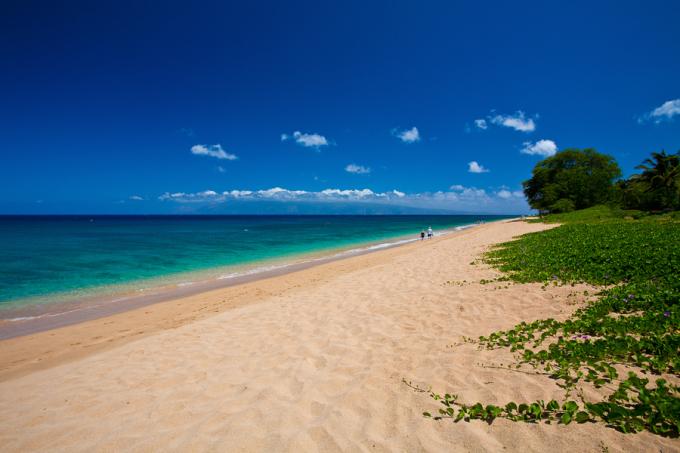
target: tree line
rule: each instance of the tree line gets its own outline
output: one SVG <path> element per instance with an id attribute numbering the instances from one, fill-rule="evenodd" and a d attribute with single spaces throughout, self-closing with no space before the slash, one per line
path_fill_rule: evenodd
<path id="1" fill-rule="evenodd" d="M 542 213 L 559 213 L 582 209 L 601 204 L 614 204 L 623 208 L 656 212 L 670 211 L 680 209 L 680 151 L 669 155 L 665 151 L 654 152 L 637 167 L 640 172 L 632 175 L 628 178 L 623 178 L 619 165 L 612 156 L 599 153 L 593 148 L 587 149 L 566 149 L 537 163 L 532 172 L 532 177 L 523 183 L 524 193 L 531 207 Z"/>

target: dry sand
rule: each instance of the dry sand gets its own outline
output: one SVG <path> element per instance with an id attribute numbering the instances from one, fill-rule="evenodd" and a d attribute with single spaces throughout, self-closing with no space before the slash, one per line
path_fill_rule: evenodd
<path id="1" fill-rule="evenodd" d="M 581 451 L 679 451 L 679 442 L 646 433 L 625 435 L 599 425 L 531 425 L 498 420 L 492 424 L 437 422 L 423 418 L 421 412 L 438 408 L 428 396 L 409 389 L 401 379 L 442 392 L 458 393 L 463 402 L 504 403 L 511 400 L 561 399 L 563 392 L 548 378 L 482 367 L 510 360 L 507 351 L 480 351 L 472 344 L 457 345 L 463 336 L 476 337 L 529 319 L 566 317 L 583 301 L 582 288 L 478 283 L 500 275 L 483 264 L 471 265 L 489 245 L 547 226 L 520 222 L 504 222 L 480 226 L 454 235 L 321 265 L 304 271 L 214 291 L 60 329 L 0 342 L 0 451 Z"/>

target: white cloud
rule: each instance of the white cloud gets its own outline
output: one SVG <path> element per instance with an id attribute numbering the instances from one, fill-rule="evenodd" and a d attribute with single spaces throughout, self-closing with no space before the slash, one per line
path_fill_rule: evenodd
<path id="1" fill-rule="evenodd" d="M 507 189 L 502 189 L 496 192 L 496 196 L 503 199 L 508 200 L 514 198 L 522 199 L 524 198 L 524 194 L 521 190 L 515 191 L 511 191 Z"/>
<path id="2" fill-rule="evenodd" d="M 542 139 L 534 143 L 528 142 L 524 142 L 523 147 L 520 152 L 525 154 L 534 155 L 538 155 L 542 156 L 547 157 L 555 155 L 558 150 L 556 143 L 552 140 Z"/>
<path id="3" fill-rule="evenodd" d="M 473 187 L 469 188 L 464 188 L 458 195 L 464 198 L 468 198 L 487 197 L 487 192 L 483 189 L 479 189 Z"/>
<path id="4" fill-rule="evenodd" d="M 401 140 L 406 143 L 413 143 L 421 140 L 421 138 L 417 127 L 412 127 L 411 129 L 403 130 L 404 131 L 393 130 L 393 134 Z"/>
<path id="5" fill-rule="evenodd" d="M 454 185 L 450 186 L 450 190 L 457 196 L 460 198 L 486 197 L 488 195 L 484 189 L 479 189 L 475 187 L 466 187 L 459 184 Z M 444 192 L 439 192 L 437 193 L 441 194 Z"/>
<path id="6" fill-rule="evenodd" d="M 138 195 L 133 195 L 129 197 L 130 200 L 137 201 L 143 201 L 144 199 L 144 198 Z"/>
<path id="7" fill-rule="evenodd" d="M 477 162 L 476 161 L 472 161 L 468 163 L 468 172 L 473 173 L 485 173 L 491 171 L 481 165 Z"/>
<path id="8" fill-rule="evenodd" d="M 665 102 L 660 106 L 642 116 L 642 117 L 637 121 L 641 123 L 647 120 L 651 120 L 657 123 L 664 121 L 668 121 L 672 120 L 675 115 L 680 115 L 680 99 L 673 99 Z"/>
<path id="9" fill-rule="evenodd" d="M 660 118 L 665 117 L 670 120 L 674 116 L 680 114 L 680 99 L 674 99 L 676 100 L 667 101 L 663 104 L 652 111 L 651 116 L 656 118 Z"/>
<path id="10" fill-rule="evenodd" d="M 196 202 L 209 201 L 219 196 L 218 195 L 217 192 L 210 190 L 200 192 L 192 193 L 177 192 L 171 193 L 167 192 L 159 196 L 159 200 L 163 201 L 167 200 L 171 200 L 179 202 Z"/>
<path id="11" fill-rule="evenodd" d="M 400 200 L 404 201 L 451 200 L 474 200 L 491 199 L 492 195 L 496 195 L 500 198 L 508 198 L 515 196 L 515 192 L 510 192 L 504 189 L 499 192 L 490 195 L 482 188 L 457 186 L 455 191 L 447 192 L 429 192 L 408 194 L 395 189 L 387 192 L 375 192 L 369 188 L 359 189 L 337 189 L 331 188 L 320 191 L 290 190 L 281 187 L 259 190 L 235 190 L 219 192 L 212 190 L 207 190 L 193 193 L 177 192 L 173 193 L 167 192 L 158 197 L 161 201 L 173 201 L 185 203 L 196 202 L 223 202 L 229 199 L 265 199 L 285 201 L 289 200 L 306 201 L 381 201 Z"/>
<path id="12" fill-rule="evenodd" d="M 365 167 L 360 165 L 353 164 L 349 164 L 345 167 L 345 171 L 350 173 L 357 174 L 367 174 L 371 172 L 371 170 L 369 167 Z"/>
<path id="13" fill-rule="evenodd" d="M 480 129 L 485 130 L 488 128 L 488 125 L 485 119 L 476 119 L 474 122 L 476 127 Z"/>
<path id="14" fill-rule="evenodd" d="M 502 188 L 502 189 L 496 192 L 495 195 L 500 198 L 507 200 L 515 198 L 516 199 L 524 199 L 524 195 L 523 191 L 519 190 L 515 191 L 511 191 L 506 188 Z"/>
<path id="15" fill-rule="evenodd" d="M 290 191 L 286 189 L 279 187 L 275 187 L 270 189 L 257 191 L 257 194 L 265 198 L 268 198 L 280 196 L 284 196 L 295 193 L 296 194 L 303 194 L 307 192 L 303 191 Z"/>
<path id="16" fill-rule="evenodd" d="M 225 168 L 221 166 L 217 166 L 217 168 L 218 172 L 223 173 L 227 172 L 226 171 Z"/>
<path id="17" fill-rule="evenodd" d="M 337 189 L 326 189 L 317 193 L 321 195 L 321 196 L 331 198 L 337 197 L 346 198 L 357 199 L 361 199 L 374 196 L 379 197 L 384 196 L 387 194 L 376 193 L 369 189 L 347 189 L 343 190 Z"/>
<path id="18" fill-rule="evenodd" d="M 247 197 L 252 195 L 254 191 L 246 190 L 233 190 L 231 191 L 227 191 L 223 192 L 223 195 L 228 196 L 235 197 L 233 198 Z"/>
<path id="19" fill-rule="evenodd" d="M 319 134 L 315 133 L 307 134 L 309 133 L 303 133 L 299 131 L 295 131 L 292 135 L 285 134 L 281 134 L 281 141 L 292 139 L 298 144 L 305 147 L 312 147 L 318 149 L 323 146 L 328 146 L 329 142 L 325 137 Z"/>
<path id="20" fill-rule="evenodd" d="M 506 188 L 489 192 L 481 188 L 454 185 L 450 191 L 425 192 L 421 193 L 406 193 L 396 190 L 377 192 L 367 188 L 361 189 L 346 189 L 330 188 L 320 191 L 291 190 L 280 187 L 260 190 L 232 190 L 220 192 L 209 190 L 193 193 L 178 192 L 161 194 L 159 200 L 184 204 L 214 204 L 227 203 L 234 200 L 249 201 L 263 200 L 280 202 L 351 203 L 370 203 L 429 209 L 442 209 L 478 212 L 520 213 L 530 211 L 521 191 L 512 192 Z"/>
<path id="21" fill-rule="evenodd" d="M 221 202 L 231 199 L 260 199 L 314 201 L 328 201 L 353 200 L 357 201 L 375 199 L 404 198 L 406 194 L 397 190 L 386 192 L 375 192 L 369 189 L 327 189 L 316 192 L 301 190 L 291 190 L 279 187 L 254 191 L 248 190 L 232 190 L 219 193 L 213 190 L 209 190 L 193 193 L 177 192 L 173 193 L 167 192 L 158 197 L 163 201 L 169 200 L 186 203 L 193 202 Z"/>
<path id="22" fill-rule="evenodd" d="M 533 118 L 527 118 L 523 111 L 518 111 L 514 114 L 510 115 L 503 115 L 499 114 L 489 117 L 490 122 L 496 125 L 507 127 L 523 132 L 531 132 L 535 130 L 536 126 Z"/>
<path id="23" fill-rule="evenodd" d="M 220 144 L 209 146 L 198 144 L 191 147 L 191 153 L 195 155 L 203 155 L 219 159 L 230 160 L 236 160 L 237 156 L 233 154 L 227 152 L 223 150 Z"/>

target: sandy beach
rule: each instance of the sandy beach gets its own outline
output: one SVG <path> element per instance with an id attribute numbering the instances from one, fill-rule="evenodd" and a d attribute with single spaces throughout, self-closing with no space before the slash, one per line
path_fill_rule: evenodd
<path id="1" fill-rule="evenodd" d="M 563 390 L 546 377 L 489 368 L 512 359 L 508 351 L 479 351 L 476 345 L 462 343 L 463 336 L 475 338 L 526 321 L 549 317 L 564 319 L 585 302 L 582 285 L 541 288 L 541 284 L 479 283 L 501 275 L 477 260 L 490 245 L 551 226 L 514 221 L 486 224 L 450 235 L 328 263 L 287 274 L 181 298 L 82 323 L 0 342 L 0 451 L 538 451 L 680 451 L 680 443 L 645 432 L 626 435 L 600 425 L 533 425 L 506 421 L 458 423 L 425 419 L 421 412 L 437 410 L 435 401 L 403 384 L 404 378 L 419 387 L 458 394 L 463 402 L 505 403 L 511 401 L 563 399 Z"/>

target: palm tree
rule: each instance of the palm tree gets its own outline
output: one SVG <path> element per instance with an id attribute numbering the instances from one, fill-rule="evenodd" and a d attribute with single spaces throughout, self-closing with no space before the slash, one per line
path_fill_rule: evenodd
<path id="1" fill-rule="evenodd" d="M 646 192 L 650 192 L 654 194 L 658 201 L 658 207 L 662 209 L 677 209 L 680 205 L 680 152 L 668 155 L 665 151 L 652 153 L 650 158 L 646 159 L 639 165 L 635 168 L 642 170 L 641 174 L 635 176 L 635 180 L 646 184 L 647 188 Z"/>

